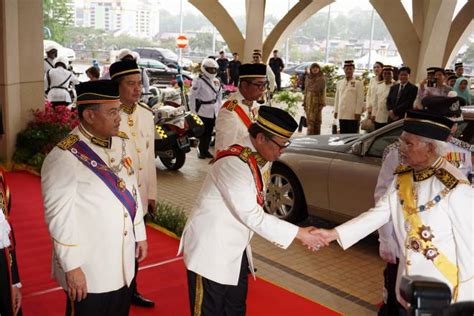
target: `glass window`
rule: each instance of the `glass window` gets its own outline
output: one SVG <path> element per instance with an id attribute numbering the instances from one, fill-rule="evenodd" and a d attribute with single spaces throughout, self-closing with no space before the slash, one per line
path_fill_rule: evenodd
<path id="1" fill-rule="evenodd" d="M 378 136 L 373 142 L 368 150 L 366 155 L 374 157 L 379 157 L 381 158 L 386 147 L 391 144 L 398 140 L 399 137 L 402 131 L 402 126 L 400 126 L 396 128 L 389 131 L 384 134 Z"/>

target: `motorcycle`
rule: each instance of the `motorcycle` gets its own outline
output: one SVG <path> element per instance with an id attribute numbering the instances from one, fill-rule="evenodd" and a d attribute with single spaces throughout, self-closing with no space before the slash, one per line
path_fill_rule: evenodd
<path id="1" fill-rule="evenodd" d="M 201 119 L 196 115 L 186 110 L 184 106 L 167 98 L 160 100 L 156 91 L 150 90 L 154 96 L 150 98 L 149 103 L 154 103 L 152 110 L 155 116 L 155 154 L 167 169 L 172 170 L 179 170 L 184 164 L 186 159 L 186 155 L 190 150 L 191 146 L 191 142 L 190 138 L 199 137 L 204 133 L 204 125 Z M 161 93 L 162 97 L 166 93 Z"/>

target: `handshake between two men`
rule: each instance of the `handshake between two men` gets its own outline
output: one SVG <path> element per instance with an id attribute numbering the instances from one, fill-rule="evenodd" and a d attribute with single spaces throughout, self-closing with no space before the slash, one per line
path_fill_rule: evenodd
<path id="1" fill-rule="evenodd" d="M 337 239 L 338 237 L 337 231 L 334 229 L 329 230 L 316 228 L 316 227 L 311 226 L 309 227 L 300 227 L 296 236 L 296 238 L 300 240 L 303 244 L 305 246 L 310 250 L 314 251 L 318 251 L 322 247 L 327 246 L 333 241 Z"/>

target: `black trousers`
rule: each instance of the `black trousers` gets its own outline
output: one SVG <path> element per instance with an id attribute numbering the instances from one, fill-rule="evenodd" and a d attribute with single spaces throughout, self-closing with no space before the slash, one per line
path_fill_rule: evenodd
<path id="1" fill-rule="evenodd" d="M 229 84 L 231 84 L 235 86 L 236 87 L 238 87 L 239 81 L 239 77 L 237 76 L 230 76 L 230 80 Z"/>
<path id="2" fill-rule="evenodd" d="M 248 285 L 248 272 L 249 274 L 248 260 L 245 252 L 242 259 L 238 285 L 234 286 L 230 285 L 224 285 L 207 279 L 187 269 L 188 286 L 191 312 L 191 316 L 195 316 L 199 315 L 206 316 L 242 316 L 246 314 L 246 301 Z"/>
<path id="3" fill-rule="evenodd" d="M 14 315 L 12 303 L 12 284 L 10 268 L 10 260 L 8 251 L 5 249 L 0 249 L 0 316 L 12 316 Z"/>
<path id="4" fill-rule="evenodd" d="M 200 117 L 204 124 L 205 130 L 203 134 L 199 139 L 199 143 L 198 147 L 199 149 L 199 153 L 202 155 L 208 152 L 209 152 L 209 146 L 214 128 L 215 124 L 215 118 L 208 118 L 200 116 Z"/>
<path id="5" fill-rule="evenodd" d="M 138 288 L 137 281 L 137 276 L 139 265 L 137 258 L 135 260 L 135 270 L 134 277 L 130 285 L 130 289 L 131 295 L 138 293 L 137 286 Z"/>
<path id="6" fill-rule="evenodd" d="M 125 286 L 115 291 L 97 294 L 95 293 L 88 293 L 86 299 L 79 302 L 75 301 L 74 302 L 66 295 L 67 304 L 66 305 L 66 316 L 128 316 L 130 307 L 130 289 L 126 286 Z"/>
<path id="7" fill-rule="evenodd" d="M 281 73 L 279 72 L 274 72 L 275 78 L 277 89 L 277 91 L 280 91 L 281 89 Z"/>
<path id="8" fill-rule="evenodd" d="M 227 85 L 228 84 L 228 80 L 226 71 L 219 71 L 218 76 L 221 80 L 221 82 L 223 85 Z"/>
<path id="9" fill-rule="evenodd" d="M 378 312 L 378 316 L 395 316 L 404 315 L 404 309 L 402 305 L 397 301 L 396 292 L 396 284 L 398 267 L 399 263 L 399 259 L 397 258 L 396 264 L 387 263 L 386 267 L 384 271 L 384 286 L 386 293 L 386 301 L 380 308 Z"/>
<path id="10" fill-rule="evenodd" d="M 353 133 L 358 133 L 359 131 L 359 121 L 357 120 L 351 120 L 339 119 L 340 130 L 340 134 Z"/>

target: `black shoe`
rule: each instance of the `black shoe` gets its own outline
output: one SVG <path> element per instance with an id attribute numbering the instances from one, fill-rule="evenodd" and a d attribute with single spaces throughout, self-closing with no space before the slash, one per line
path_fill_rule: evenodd
<path id="1" fill-rule="evenodd" d="M 207 152 L 204 154 L 206 158 L 211 158 L 212 159 L 215 157 L 209 152 Z"/>
<path id="2" fill-rule="evenodd" d="M 152 301 L 144 297 L 137 292 L 136 292 L 132 295 L 132 299 L 131 301 L 132 305 L 149 308 L 151 308 L 155 306 L 155 303 Z"/>
<path id="3" fill-rule="evenodd" d="M 197 157 L 200 159 L 206 159 L 207 158 L 205 154 L 202 154 L 198 152 Z"/>

